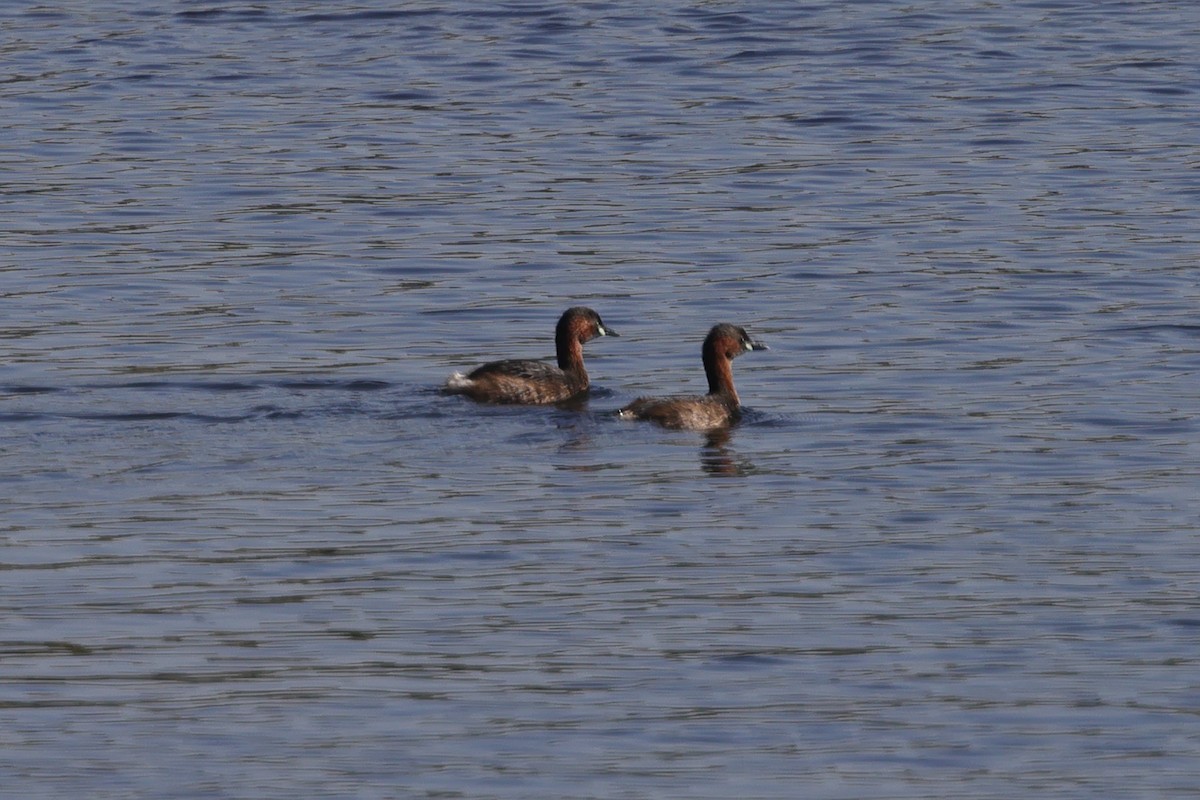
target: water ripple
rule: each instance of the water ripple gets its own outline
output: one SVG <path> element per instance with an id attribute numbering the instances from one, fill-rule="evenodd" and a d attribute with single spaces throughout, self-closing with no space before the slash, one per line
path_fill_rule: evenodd
<path id="1" fill-rule="evenodd" d="M 594 796 L 615 785 L 632 795 L 707 797 L 876 794 L 900 797 L 1189 796 L 1195 759 L 1186 722 L 1196 711 L 1191 640 L 1198 487 L 1196 207 L 1193 90 L 1197 12 L 1182 4 L 981 4 L 924 8 L 887 3 L 628 8 L 614 3 L 324 7 L 308 4 L 9 8 L 0 122 L 0 270 L 7 313 L 0 331 L 0 549 L 5 785 L 13 796 Z M 553 321 L 572 304 L 595 306 L 623 337 L 587 345 L 592 396 L 563 408 L 482 407 L 439 391 L 450 371 L 500 357 L 554 358 Z M 711 436 L 626 423 L 612 412 L 643 392 L 704 392 L 699 340 L 715 321 L 742 323 L 771 341 L 771 358 L 738 360 L 741 424 Z"/>

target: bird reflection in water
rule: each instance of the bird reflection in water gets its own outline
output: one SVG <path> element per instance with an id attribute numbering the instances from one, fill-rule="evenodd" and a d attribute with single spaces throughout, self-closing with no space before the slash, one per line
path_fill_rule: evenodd
<path id="1" fill-rule="evenodd" d="M 715 477 L 740 477 L 755 473 L 756 466 L 748 459 L 739 455 L 728 447 L 731 437 L 731 429 L 727 427 L 711 431 L 705 434 L 705 442 L 700 451 L 700 461 L 703 471 Z"/>

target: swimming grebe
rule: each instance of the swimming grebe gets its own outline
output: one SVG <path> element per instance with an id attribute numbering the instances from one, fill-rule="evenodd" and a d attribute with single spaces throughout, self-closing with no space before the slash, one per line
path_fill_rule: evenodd
<path id="1" fill-rule="evenodd" d="M 584 307 L 572 307 L 562 314 L 555 332 L 557 366 L 534 360 L 504 360 L 486 363 L 466 375 L 455 371 L 446 382 L 446 391 L 465 395 L 479 402 L 503 404 L 547 404 L 565 401 L 586 391 L 590 382 L 584 366 L 582 344 L 598 336 L 619 336 L 612 329 L 607 328 L 594 310 Z"/>
<path id="2" fill-rule="evenodd" d="M 711 430 L 727 426 L 739 417 L 740 402 L 733 381 L 731 361 L 743 352 L 769 349 L 765 345 L 751 338 L 743 328 L 726 323 L 713 326 L 702 346 L 702 356 L 709 387 L 709 394 L 701 396 L 680 396 L 639 398 L 620 410 L 617 415 L 622 418 L 649 420 L 671 429 Z"/>

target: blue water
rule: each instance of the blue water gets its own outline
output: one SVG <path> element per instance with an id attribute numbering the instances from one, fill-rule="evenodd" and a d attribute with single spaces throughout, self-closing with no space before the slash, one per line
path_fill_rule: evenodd
<path id="1" fill-rule="evenodd" d="M 1120 2 L 712 4 L 150 4 L 131 0 L 0 9 L 0 613 L 0 785 L 19 798 L 571 797 L 824 798 L 1194 797 L 1200 751 L 1200 318 L 1200 139 L 1197 134 L 1200 5 Z M 488 408 L 437 392 L 447 374 L 498 357 L 552 357 L 555 319 L 573 304 L 592 305 L 622 337 L 587 344 L 593 397 L 580 408 Z M 737 322 L 772 346 L 735 363 L 746 419 L 724 435 L 671 432 L 617 420 L 611 412 L 640 394 L 704 391 L 699 342 L 716 321 Z"/>

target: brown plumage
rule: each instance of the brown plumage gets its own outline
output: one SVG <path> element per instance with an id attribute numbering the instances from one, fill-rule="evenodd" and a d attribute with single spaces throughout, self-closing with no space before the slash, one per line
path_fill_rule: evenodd
<path id="1" fill-rule="evenodd" d="M 708 394 L 701 396 L 679 396 L 639 398 L 617 412 L 621 418 L 648 420 L 668 428 L 696 430 L 711 430 L 728 426 L 739 417 L 740 401 L 733 382 L 732 360 L 745 351 L 769 349 L 765 345 L 751 338 L 743 328 L 727 323 L 722 323 L 712 327 L 703 344 L 702 357 L 709 387 Z"/>
<path id="2" fill-rule="evenodd" d="M 600 317 L 594 310 L 584 307 L 572 307 L 563 313 L 556 327 L 557 366 L 537 360 L 504 360 L 487 363 L 464 375 L 456 371 L 447 381 L 445 387 L 448 392 L 462 394 L 479 402 L 502 404 L 548 404 L 566 401 L 589 389 L 590 381 L 584 366 L 582 344 L 598 336 L 618 336 L 615 332 L 604 325 Z"/>

